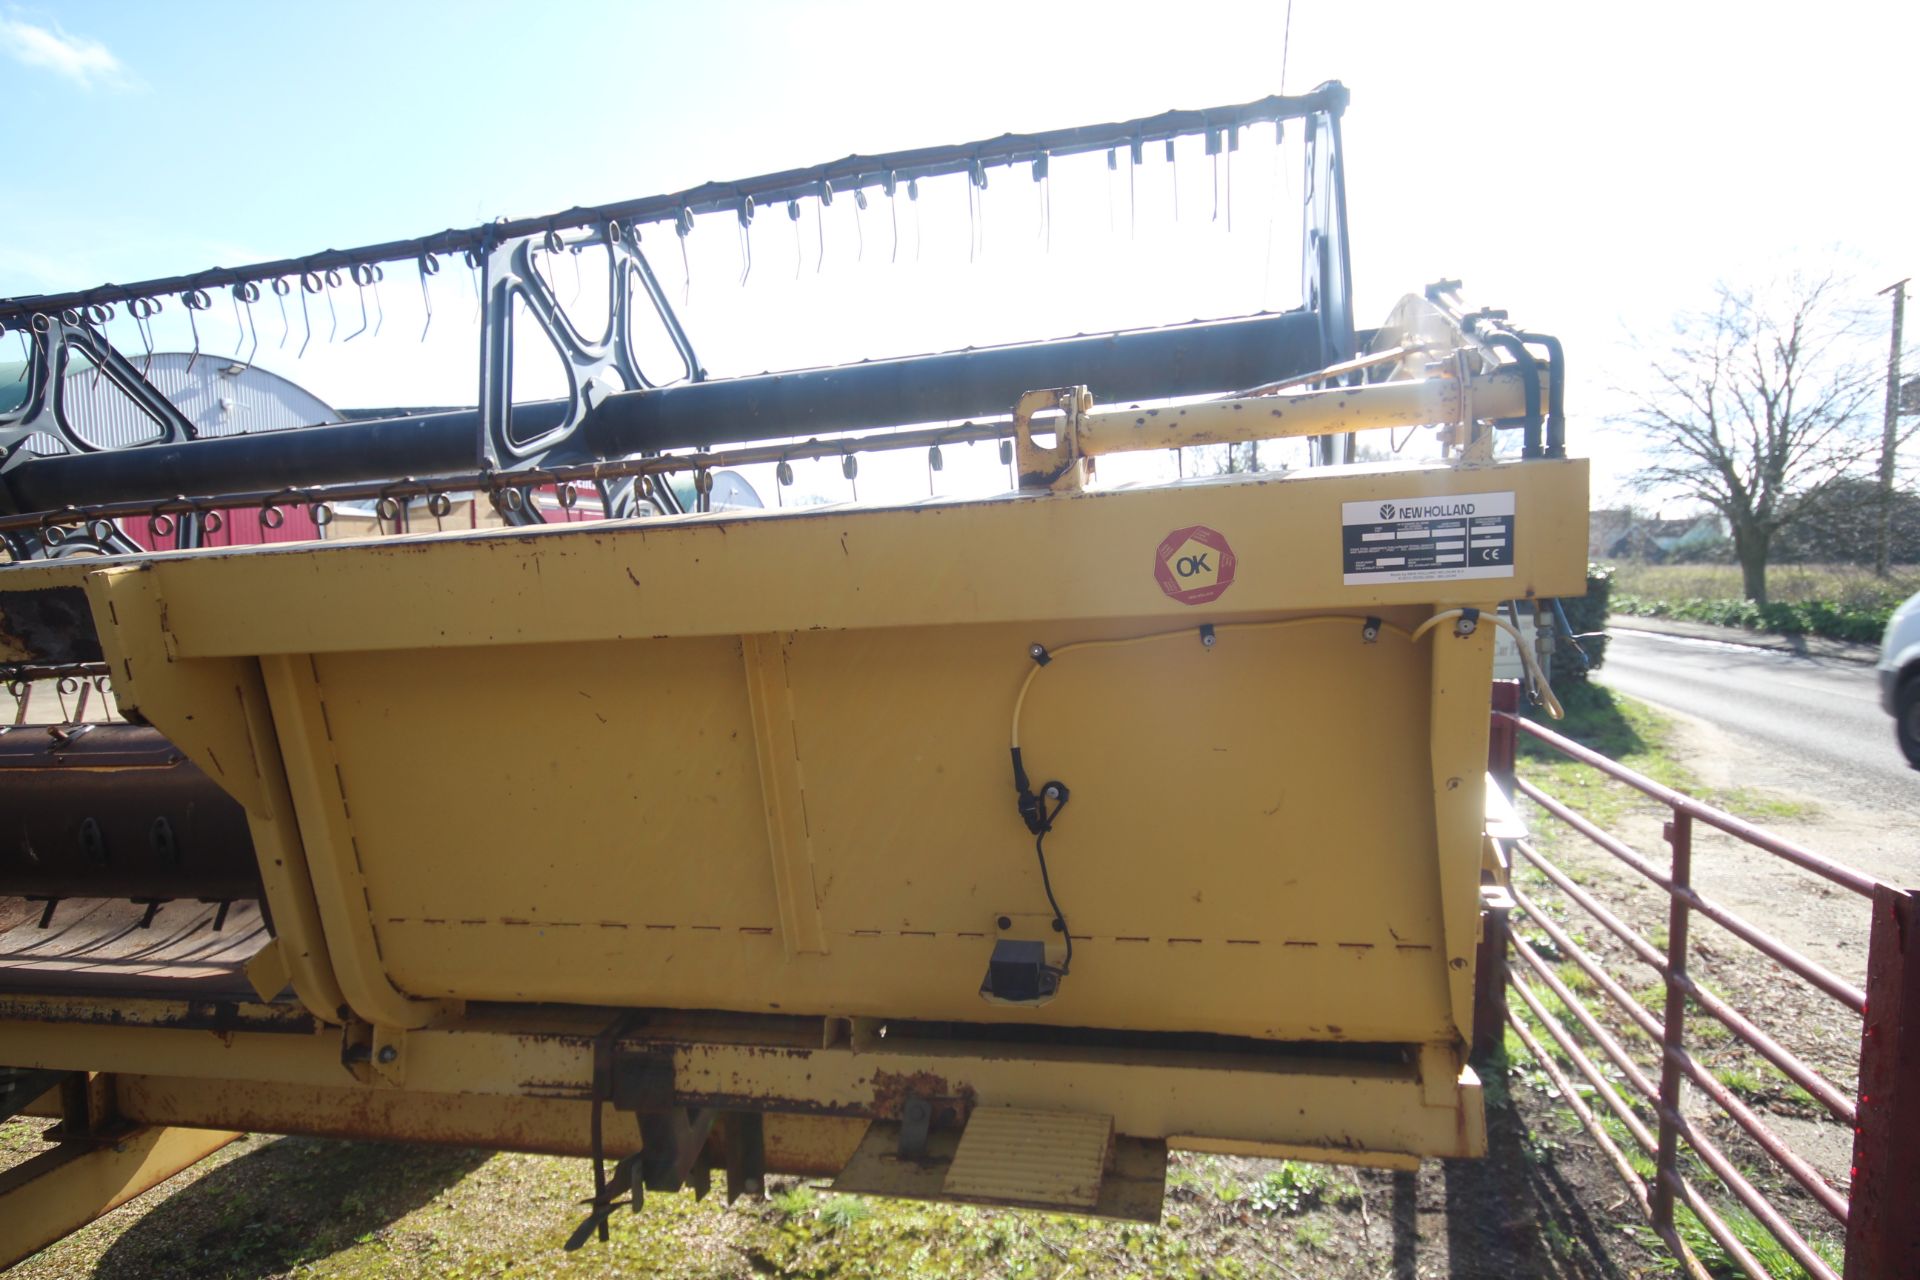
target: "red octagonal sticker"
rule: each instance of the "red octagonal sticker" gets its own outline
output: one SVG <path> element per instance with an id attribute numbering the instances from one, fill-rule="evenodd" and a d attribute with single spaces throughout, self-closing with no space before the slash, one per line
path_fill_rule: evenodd
<path id="1" fill-rule="evenodd" d="M 1225 537 L 1207 526 L 1197 525 L 1172 531 L 1157 547 L 1154 570 L 1156 579 L 1165 595 L 1188 606 L 1209 603 L 1222 595 L 1234 580 L 1236 558 Z"/>

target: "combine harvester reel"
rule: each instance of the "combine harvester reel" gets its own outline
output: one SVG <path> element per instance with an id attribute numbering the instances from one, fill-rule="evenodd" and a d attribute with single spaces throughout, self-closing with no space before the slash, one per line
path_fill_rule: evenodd
<path id="1" fill-rule="evenodd" d="M 1560 348 L 1434 285 L 1372 332 L 1353 329 L 1340 141 L 1342 87 L 1295 98 L 871 157 L 368 248 L 0 304 L 30 354 L 20 402 L 0 419 L 0 660 L 22 713 L 0 736 L 0 1082 L 9 1110 L 62 1115 L 59 1146 L 0 1177 L 0 1262 L 19 1258 L 247 1130 L 447 1143 L 594 1157 L 590 1239 L 616 1204 L 725 1177 L 730 1197 L 777 1173 L 832 1177 L 840 1190 L 1157 1220 L 1169 1148 L 1406 1167 L 1485 1149 L 1480 1085 L 1468 1064 L 1482 893 L 1502 875 L 1485 792 L 1489 689 L 1501 603 L 1583 591 L 1587 464 L 1565 457 Z M 1104 155 L 1117 174 L 1186 142 L 1229 158 L 1257 128 L 1304 142 L 1303 306 L 1287 312 L 755 376 L 709 377 L 640 241 L 676 249 L 716 218 L 751 236 L 754 213 L 906 199 L 923 185 Z M 480 307 L 477 403 L 281 431 L 213 433 L 147 377 L 157 311 L 191 323 L 197 359 L 211 308 L 286 342 L 395 325 L 416 273 L 427 327 L 440 272 L 472 274 Z M 741 511 L 713 498 L 726 470 L 773 468 L 915 450 L 934 468 L 969 442 L 1000 450 L 1018 483 L 1002 496 Z M 1260 441 L 1294 453 L 1294 468 L 1103 487 L 1102 459 Z M 591 249 L 615 281 L 603 333 L 568 318 L 559 263 Z M 143 429 L 116 443 L 75 417 L 85 382 L 115 386 Z M 515 402 L 514 346 L 547 340 L 567 393 Z M 269 530 L 299 514 L 320 539 L 217 547 L 238 512 Z M 1428 428 L 1395 462 L 1356 462 L 1356 432 Z M 348 539 L 334 522 L 350 510 L 400 535 Z M 651 376 L 641 326 L 679 376 Z"/>

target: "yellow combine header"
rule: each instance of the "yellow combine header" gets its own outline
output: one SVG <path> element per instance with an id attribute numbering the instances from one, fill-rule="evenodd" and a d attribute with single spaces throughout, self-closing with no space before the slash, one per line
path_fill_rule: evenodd
<path id="1" fill-rule="evenodd" d="M 0 854 L 9 913 L 0 942 L 0 1050 L 16 1106 L 63 1107 L 61 1160 L 0 1185 L 0 1253 L 14 1258 L 106 1207 L 96 1188 L 154 1181 L 238 1130 L 417 1140 L 617 1159 L 581 1235 L 621 1196 L 705 1186 L 716 1169 L 736 1196 L 773 1171 L 833 1177 L 839 1189 L 1156 1219 L 1169 1147 L 1390 1165 L 1483 1151 L 1480 1087 L 1467 1064 L 1486 839 L 1488 692 L 1500 603 L 1583 591 L 1587 467 L 1559 447 L 1560 358 L 1439 289 L 1354 350 L 1269 348 L 1206 377 L 1239 379 L 1204 396 L 1174 366 L 1125 364 L 1125 403 L 1108 403 L 1087 355 L 1022 351 L 1008 376 L 1057 367 L 1064 386 L 1016 386 L 989 421 L 860 436 L 882 409 L 834 407 L 853 432 L 805 445 L 763 443 L 815 429 L 762 419 L 745 444 L 704 451 L 672 446 L 369 480 L 317 465 L 284 484 L 179 495 L 180 461 L 230 469 L 199 441 L 124 450 L 95 472 L 101 500 L 3 517 L 19 561 L 0 570 L 0 654 L 17 680 L 110 689 L 114 723 L 27 723 L 0 736 L 0 802 L 35 857 Z M 739 464 L 1001 438 L 1020 481 L 1002 498 L 757 511 L 668 509 L 666 480 Z M 111 541 L 132 520 L 192 522 L 245 501 L 310 508 L 370 491 L 397 507 L 473 490 L 490 497 L 512 527 L 241 548 L 132 551 Z M 1436 427 L 1426 458 L 1102 488 L 1099 458 L 1204 444 L 1310 437 L 1317 458 L 1347 457 L 1356 430 Z M 606 520 L 552 526 L 523 518 L 540 486 L 592 485 L 653 496 Z M 944 395 L 942 367 L 901 362 L 900 396 Z M 1337 100 L 1266 108 L 1337 132 Z M 576 442 L 616 417 L 553 411 Z M 139 454 L 166 451 L 170 470 L 140 492 Z M 79 484 L 70 455 L 31 484 Z M 1525 434 L 1520 454 L 1495 448 L 1500 423 Z M 106 555 L 44 554 L 89 539 Z"/>

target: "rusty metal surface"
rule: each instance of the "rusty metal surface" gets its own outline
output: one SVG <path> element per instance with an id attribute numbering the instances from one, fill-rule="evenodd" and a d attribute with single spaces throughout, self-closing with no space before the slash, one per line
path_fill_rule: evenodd
<path id="1" fill-rule="evenodd" d="M 74 899 L 56 903 L 43 928 L 44 911 L 0 933 L 0 989 L 10 993 L 121 995 L 169 995 L 184 999 L 255 999 L 243 966 L 270 938 L 255 901 L 234 902 L 217 928 L 213 928 L 222 911 L 218 903 L 178 902 L 150 905 L 118 900 Z"/>
<path id="2" fill-rule="evenodd" d="M 0 1018 L 24 1025 L 44 1023 L 220 1032 L 240 1031 L 311 1035 L 320 1024 L 296 1002 L 285 1000 L 266 1004 L 253 997 L 237 1000 L 220 994 L 184 1000 L 151 995 L 102 997 L 85 991 L 19 992 L 10 990 L 0 995 Z"/>
<path id="3" fill-rule="evenodd" d="M 725 1018 L 658 1011 L 616 1042 L 619 1056 L 672 1061 L 674 1106 L 868 1119 L 896 1119 L 908 1093 L 972 1105 L 1033 1107 L 1112 1114 L 1117 1132 L 1188 1147 L 1235 1140 L 1248 1155 L 1273 1147 L 1300 1159 L 1308 1148 L 1336 1161 L 1351 1153 L 1460 1156 L 1476 1153 L 1479 1081 L 1464 1073 L 1439 1106 L 1413 1066 L 1336 1053 L 1339 1045 L 1278 1045 L 1263 1058 L 1202 1049 L 1056 1045 L 995 1040 L 833 1042 L 825 1047 L 820 1020 L 789 1019 Z M 0 996 L 0 1037 L 15 1065 L 202 1078 L 234 1089 L 348 1085 L 339 1037 L 237 1029 L 216 1037 L 168 1026 L 156 1001 L 146 1026 L 67 1016 L 53 1022 L 18 998 Z M 373 1092 L 450 1093 L 591 1101 L 595 1042 L 609 1021 L 609 1012 L 520 1007 L 474 1008 L 450 1023 L 396 1035 L 392 1077 Z"/>
<path id="4" fill-rule="evenodd" d="M 223 900 L 261 897 L 260 876 L 243 808 L 155 729 L 127 724 L 87 724 L 15 729 L 0 735 L 0 894 L 47 897 L 189 898 Z"/>
<path id="5" fill-rule="evenodd" d="M 564 1156 L 589 1156 L 589 1102 L 583 1099 L 498 1096 L 336 1086 L 269 1085 L 185 1077 L 124 1075 L 115 1078 L 120 1110 L 128 1119 L 145 1124 L 186 1125 L 353 1140 L 412 1142 Z M 866 1120 L 771 1112 L 765 1116 L 764 1134 L 769 1171 L 791 1175 L 831 1176 L 844 1165 L 866 1128 Z M 615 1158 L 640 1150 L 640 1132 L 635 1114 L 607 1108 L 604 1117 L 605 1154 Z"/>
<path id="6" fill-rule="evenodd" d="M 1862 1036 L 1859 1081 L 1859 1119 L 1853 1155 L 1854 1178 L 1846 1250 L 1846 1280 L 1868 1280 L 1872 1277 L 1920 1274 L 1920 1150 L 1920 892 L 1882 887 L 1875 894 L 1868 966 L 1869 1001 Z"/>

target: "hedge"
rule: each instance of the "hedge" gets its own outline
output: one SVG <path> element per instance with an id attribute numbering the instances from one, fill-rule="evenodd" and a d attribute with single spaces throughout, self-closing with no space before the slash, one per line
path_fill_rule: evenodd
<path id="1" fill-rule="evenodd" d="M 1609 619 L 1612 569 L 1606 566 L 1589 564 L 1585 597 L 1565 597 L 1560 601 L 1570 628 L 1587 660 L 1584 668 L 1576 656 L 1566 650 L 1564 637 L 1555 629 L 1555 648 L 1552 678 L 1556 683 L 1564 679 L 1581 680 L 1603 665 L 1609 638 L 1606 633 Z"/>
<path id="2" fill-rule="evenodd" d="M 1807 634 L 1847 641 L 1876 644 L 1881 641 L 1895 606 L 1865 607 L 1847 606 L 1828 601 L 1757 604 L 1748 600 L 1691 598 L 1672 601 L 1621 595 L 1613 601 L 1615 611 L 1628 616 L 1671 618 L 1790 635 Z"/>

